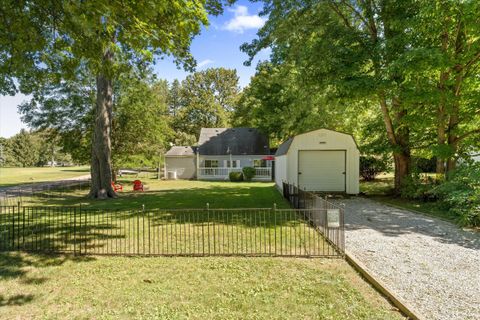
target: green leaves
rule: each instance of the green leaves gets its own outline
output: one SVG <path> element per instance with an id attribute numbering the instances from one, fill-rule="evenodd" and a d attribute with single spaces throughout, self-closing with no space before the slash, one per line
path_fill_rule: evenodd
<path id="1" fill-rule="evenodd" d="M 221 68 L 211 68 L 203 71 L 196 72 L 189 76 L 180 84 L 174 82 L 171 88 L 171 112 L 174 117 L 173 122 L 173 127 L 176 131 L 180 131 L 191 136 L 198 136 L 199 132 L 202 127 L 229 127 L 231 115 L 236 108 L 240 92 L 236 70 Z"/>

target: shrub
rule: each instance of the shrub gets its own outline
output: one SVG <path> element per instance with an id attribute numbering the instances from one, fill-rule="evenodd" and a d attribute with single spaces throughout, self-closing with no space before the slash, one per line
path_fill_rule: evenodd
<path id="1" fill-rule="evenodd" d="M 432 178 L 427 176 L 426 178 L 422 180 L 419 173 L 414 173 L 410 176 L 405 178 L 402 184 L 400 192 L 402 198 L 417 200 L 426 201 L 432 201 L 437 199 L 436 195 L 433 191 L 434 186 L 437 182 Z"/>
<path id="2" fill-rule="evenodd" d="M 420 172 L 429 173 L 435 173 L 436 171 L 436 157 L 433 157 L 429 159 L 425 158 L 417 157 L 413 157 L 413 161 L 414 165 Z"/>
<path id="3" fill-rule="evenodd" d="M 387 160 L 371 156 L 360 156 L 360 176 L 366 181 L 370 181 L 374 180 L 377 175 L 382 172 L 388 171 L 389 167 Z"/>
<path id="4" fill-rule="evenodd" d="M 470 165 L 464 164 L 459 167 L 449 175 L 448 180 L 434 188 L 433 192 L 437 195 L 442 202 L 446 204 L 451 212 L 458 216 L 458 220 L 461 225 L 476 226 L 476 227 L 480 226 L 480 163 L 474 163 Z"/>
<path id="5" fill-rule="evenodd" d="M 243 181 L 243 176 L 242 172 L 231 172 L 230 171 L 229 176 L 230 181 L 235 182 L 239 182 Z"/>
<path id="6" fill-rule="evenodd" d="M 244 180 L 249 181 L 253 180 L 252 179 L 255 175 L 255 169 L 251 167 L 245 167 L 242 169 Z"/>

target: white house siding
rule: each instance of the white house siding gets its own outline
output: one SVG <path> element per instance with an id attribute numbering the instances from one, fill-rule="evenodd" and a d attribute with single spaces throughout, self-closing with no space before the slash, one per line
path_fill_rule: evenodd
<path id="1" fill-rule="evenodd" d="M 198 164 L 199 168 L 205 168 L 205 160 L 219 160 L 218 168 L 226 168 L 226 161 L 230 160 L 235 161 L 239 161 L 241 164 L 234 169 L 240 170 L 245 167 L 254 167 L 254 160 L 261 160 L 269 155 L 231 155 L 231 157 L 228 155 L 199 155 Z M 202 176 L 201 169 L 196 177 L 200 180 L 210 180 L 214 179 L 219 180 L 224 180 L 228 179 L 227 170 L 220 170 L 222 175 L 219 175 L 215 177 L 211 176 Z M 268 176 L 260 177 L 254 177 L 254 180 L 265 181 L 271 181 L 271 170 L 270 173 Z M 269 165 L 269 162 L 266 163 Z"/>
<path id="2" fill-rule="evenodd" d="M 165 161 L 166 171 L 177 171 L 177 179 L 192 179 L 196 177 L 196 169 L 195 156 L 166 156 Z M 165 176 L 167 176 L 166 174 L 165 172 Z"/>
<path id="3" fill-rule="evenodd" d="M 287 155 L 283 155 L 281 156 L 275 157 L 275 182 L 280 191 L 281 189 L 282 191 L 282 182 L 286 181 L 288 180 L 287 175 Z"/>
<path id="4" fill-rule="evenodd" d="M 209 160 L 218 160 L 219 162 L 219 167 L 225 167 L 224 162 L 226 160 L 240 160 L 240 166 L 241 168 L 246 167 L 253 167 L 254 165 L 254 160 L 260 160 L 266 157 L 268 155 L 233 155 L 232 154 L 231 159 L 229 155 L 200 155 L 199 158 L 199 167 L 204 167 L 204 160 L 208 159 Z"/>
<path id="5" fill-rule="evenodd" d="M 313 131 L 295 136 L 285 156 L 286 162 L 286 166 L 277 166 L 275 172 L 279 177 L 286 176 L 283 180 L 298 185 L 298 156 L 300 150 L 346 150 L 346 193 L 351 194 L 359 194 L 359 151 L 353 139 L 350 135 L 324 129 Z M 278 187 L 281 189 L 281 179 L 275 179 Z M 283 173 L 281 172 L 283 167 Z"/>

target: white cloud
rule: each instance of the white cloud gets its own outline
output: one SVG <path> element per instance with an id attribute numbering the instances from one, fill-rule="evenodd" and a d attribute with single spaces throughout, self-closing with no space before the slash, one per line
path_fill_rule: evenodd
<path id="1" fill-rule="evenodd" d="M 248 15 L 248 9 L 246 6 L 238 5 L 233 9 L 229 9 L 235 16 L 224 24 L 223 29 L 230 31 L 241 33 L 248 29 L 257 29 L 262 27 L 265 23 L 266 19 L 262 18 L 257 14 Z"/>
<path id="2" fill-rule="evenodd" d="M 197 64 L 197 67 L 200 68 L 207 65 L 214 63 L 214 61 L 209 59 L 206 59 L 202 61 Z"/>

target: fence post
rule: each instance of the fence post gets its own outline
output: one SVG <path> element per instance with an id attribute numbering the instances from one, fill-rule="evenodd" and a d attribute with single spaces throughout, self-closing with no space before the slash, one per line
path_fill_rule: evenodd
<path id="1" fill-rule="evenodd" d="M 74 209 L 73 216 L 74 214 L 73 229 L 73 239 L 74 251 L 73 249 L 74 253 L 74 257 L 76 254 L 76 210 L 77 212 L 76 207 L 72 208 Z"/>
<path id="2" fill-rule="evenodd" d="M 274 254 L 276 257 L 277 253 L 277 234 L 276 236 L 277 229 L 276 218 L 277 212 L 276 214 L 277 209 L 277 205 L 275 202 L 273 205 L 274 223 Z"/>
<path id="3" fill-rule="evenodd" d="M 22 210 L 22 248 L 24 251 L 25 247 L 25 207 L 23 207 Z"/>
<path id="4" fill-rule="evenodd" d="M 208 253 L 210 256 L 210 236 L 209 219 L 209 211 L 210 207 L 209 203 L 206 203 L 207 217 L 207 239 Z"/>

